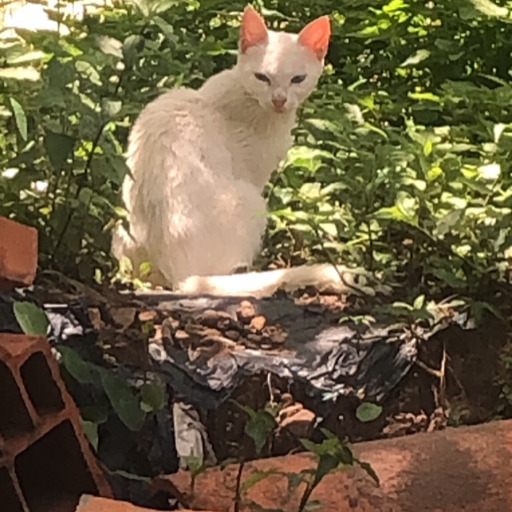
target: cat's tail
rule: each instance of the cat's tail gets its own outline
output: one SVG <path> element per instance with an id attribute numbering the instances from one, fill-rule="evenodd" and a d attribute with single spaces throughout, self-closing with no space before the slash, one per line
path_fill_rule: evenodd
<path id="1" fill-rule="evenodd" d="M 293 268 L 238 274 L 210 276 L 191 276 L 179 284 L 177 291 L 189 294 L 209 294 L 219 296 L 253 296 L 259 298 L 272 295 L 278 290 L 292 291 L 310 286 L 314 287 L 321 292 L 374 295 L 378 292 L 387 294 L 390 290 L 384 285 L 378 283 L 367 271 L 350 269 L 342 266 L 335 267 L 331 264 L 318 264 L 316 265 L 306 265 Z"/>

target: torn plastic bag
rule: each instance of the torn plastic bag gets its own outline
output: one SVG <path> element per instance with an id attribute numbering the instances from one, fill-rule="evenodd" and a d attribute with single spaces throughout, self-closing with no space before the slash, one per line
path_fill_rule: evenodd
<path id="1" fill-rule="evenodd" d="M 164 347 L 154 343 L 150 344 L 150 354 L 172 387 L 189 400 L 207 408 L 214 408 L 227 398 L 246 377 L 262 373 L 270 373 L 294 382 L 300 381 L 306 385 L 311 395 L 321 395 L 323 400 L 330 399 L 334 400 L 339 396 L 357 395 L 371 401 L 382 401 L 407 374 L 417 357 L 417 347 L 421 339 L 404 331 L 396 333 L 384 327 L 364 337 L 348 326 L 326 328 L 312 340 L 304 344 L 287 343 L 282 353 L 251 349 L 236 350 L 230 353 L 223 352 L 206 360 L 202 359 L 191 360 L 185 352 L 165 339 Z"/>
<path id="2" fill-rule="evenodd" d="M 441 320 L 436 322 L 433 327 L 422 328 L 405 324 L 385 325 L 375 325 L 363 334 L 360 327 L 348 324 L 331 327 L 320 315 L 312 320 L 305 312 L 308 308 L 296 306 L 291 299 L 273 298 L 255 301 L 257 314 L 262 313 L 269 321 L 286 325 L 288 336 L 281 351 L 245 348 L 234 350 L 223 350 L 210 357 L 194 357 L 178 343 L 174 343 L 172 329 L 163 327 L 164 337 L 163 344 L 152 343 L 149 348 L 151 357 L 172 387 L 187 400 L 204 408 L 214 408 L 229 397 L 245 378 L 255 374 L 268 373 L 303 384 L 310 395 L 319 397 L 324 401 L 336 400 L 339 396 L 357 396 L 362 399 L 381 403 L 409 372 L 417 357 L 419 344 L 451 324 L 464 328 L 472 327 L 466 315 L 438 313 Z M 148 302 L 172 312 L 180 311 L 197 312 L 211 308 L 231 312 L 240 299 L 224 299 L 208 297 L 188 298 L 175 297 L 172 301 L 166 300 L 167 296 L 163 294 L 145 297 Z"/>
<path id="3" fill-rule="evenodd" d="M 302 383 L 309 394 L 327 401 L 343 396 L 357 396 L 361 399 L 377 402 L 383 401 L 407 374 L 416 360 L 419 344 L 451 323 L 466 327 L 467 318 L 459 315 L 438 323 L 435 328 L 418 328 L 406 324 L 374 326 L 363 333 L 360 327 L 347 324 L 332 326 L 314 309 L 298 305 L 290 298 L 274 297 L 253 301 L 257 314 L 263 314 L 268 322 L 285 326 L 288 335 L 281 350 L 250 349 L 239 345 L 236 350 L 223 350 L 211 356 L 193 357 L 192 352 L 173 342 L 172 329 L 163 324 L 163 343 L 149 343 L 149 352 L 156 371 L 160 372 L 183 401 L 208 409 L 215 408 L 228 399 L 245 378 L 257 374 L 272 374 L 291 381 Z M 166 314 L 170 317 L 177 314 L 200 315 L 209 309 L 226 312 L 236 318 L 236 309 L 240 304 L 240 298 L 188 297 L 166 292 L 136 294 L 138 303 Z M 76 339 L 85 336 L 90 339 L 94 330 L 89 321 L 85 304 L 79 300 L 72 305 L 47 304 L 45 308 L 51 324 L 49 337 L 53 343 L 67 343 L 68 338 Z"/>

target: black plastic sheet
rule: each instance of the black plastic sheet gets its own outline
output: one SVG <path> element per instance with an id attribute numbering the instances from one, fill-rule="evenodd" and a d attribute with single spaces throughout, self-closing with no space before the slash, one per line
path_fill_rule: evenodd
<path id="1" fill-rule="evenodd" d="M 318 310 L 296 305 L 291 299 L 276 297 L 254 301 L 259 312 L 265 315 L 269 322 L 278 322 L 287 329 L 288 335 L 281 351 L 245 348 L 240 350 L 224 351 L 211 357 L 192 358 L 189 352 L 173 342 L 173 329 L 164 327 L 164 343 L 150 343 L 149 351 L 155 370 L 161 374 L 182 400 L 211 410 L 228 399 L 245 378 L 258 374 L 268 373 L 303 384 L 310 396 L 318 396 L 323 402 L 337 399 L 341 396 L 356 396 L 365 400 L 381 402 L 400 384 L 415 362 L 419 344 L 434 334 L 435 330 L 413 328 L 405 324 L 374 326 L 363 333 L 360 326 L 346 324 L 335 326 L 327 324 Z M 48 304 L 44 306 L 51 324 L 49 338 L 53 344 L 64 344 L 85 337 L 90 341 L 95 332 L 87 316 L 86 304 L 79 300 L 72 304 Z M 198 316 L 207 309 L 221 310 L 236 316 L 234 310 L 240 302 L 240 298 L 224 299 L 209 297 L 184 297 L 169 293 L 137 294 L 138 303 L 172 316 L 178 312 Z M 3 293 L 0 297 L 0 331 L 19 331 L 12 310 L 13 297 Z M 460 325 L 463 321 L 459 318 L 452 321 Z"/>

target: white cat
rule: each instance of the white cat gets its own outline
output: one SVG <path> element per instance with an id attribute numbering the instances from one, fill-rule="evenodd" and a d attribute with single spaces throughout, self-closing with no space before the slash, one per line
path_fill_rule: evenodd
<path id="1" fill-rule="evenodd" d="M 264 19 L 249 5 L 244 11 L 240 32 L 238 61 L 235 66 L 212 77 L 198 90 L 182 88 L 163 94 L 142 111 L 130 134 L 127 161 L 133 177 L 127 176 L 123 186 L 123 195 L 130 225 L 130 235 L 121 229 L 114 235 L 113 252 L 117 258 L 130 257 L 135 271 L 147 260 L 155 271 L 149 278 L 154 284 L 172 285 L 185 293 L 244 294 L 263 295 L 271 293 L 278 287 L 293 288 L 303 285 L 329 283 L 343 287 L 337 270 L 328 264 L 258 273 L 228 275 L 241 265 L 250 265 L 258 251 L 266 225 L 266 206 L 262 194 L 263 188 L 292 143 L 291 132 L 295 122 L 297 109 L 313 90 L 321 74 L 330 36 L 330 20 L 325 16 L 312 21 L 298 34 L 266 30 Z"/>

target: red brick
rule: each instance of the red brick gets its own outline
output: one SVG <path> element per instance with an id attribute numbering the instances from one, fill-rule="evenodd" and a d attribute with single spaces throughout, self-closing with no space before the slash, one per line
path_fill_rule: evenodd
<path id="1" fill-rule="evenodd" d="M 26 286 L 31 285 L 35 277 L 37 268 L 38 246 L 38 237 L 36 229 L 16 222 L 0 216 L 0 289 L 11 289 L 18 286 Z"/>
<path id="2" fill-rule="evenodd" d="M 153 509 L 143 508 L 139 507 L 123 501 L 114 500 L 83 495 L 75 512 L 162 512 Z M 180 509 L 180 512 L 194 512 L 189 510 Z M 201 511 L 204 512 L 213 512 L 211 511 Z"/>
<path id="3" fill-rule="evenodd" d="M 380 478 L 381 486 L 377 486 L 362 470 L 340 471 L 326 476 L 313 493 L 311 499 L 320 503 L 319 511 L 326 512 L 479 512 L 503 512 L 512 510 L 512 419 L 469 427 L 451 428 L 441 431 L 357 444 L 353 448 L 359 459 L 369 462 Z M 293 512 L 297 510 L 300 496 L 304 489 L 303 484 L 294 493 L 288 493 L 288 475 L 316 467 L 313 458 L 308 453 L 261 460 L 246 464 L 242 481 L 255 471 L 277 470 L 276 474 L 271 475 L 253 485 L 243 499 L 241 511 L 248 512 L 255 509 L 250 506 L 251 499 L 261 507 Z M 232 465 L 223 470 L 211 469 L 197 476 L 194 494 L 188 501 L 191 507 L 201 509 L 215 506 L 221 512 L 232 511 L 234 488 L 238 465 Z M 185 495 L 190 485 L 190 473 L 183 471 L 166 477 Z"/>
<path id="4" fill-rule="evenodd" d="M 93 454 L 80 422 L 79 412 L 60 376 L 60 371 L 47 340 L 41 337 L 7 334 L 0 334 L 0 445 L 0 496 L 5 491 L 11 498 L 10 507 L 17 512 L 73 512 L 80 496 L 85 492 L 108 496 L 112 495 L 109 486 Z"/>

